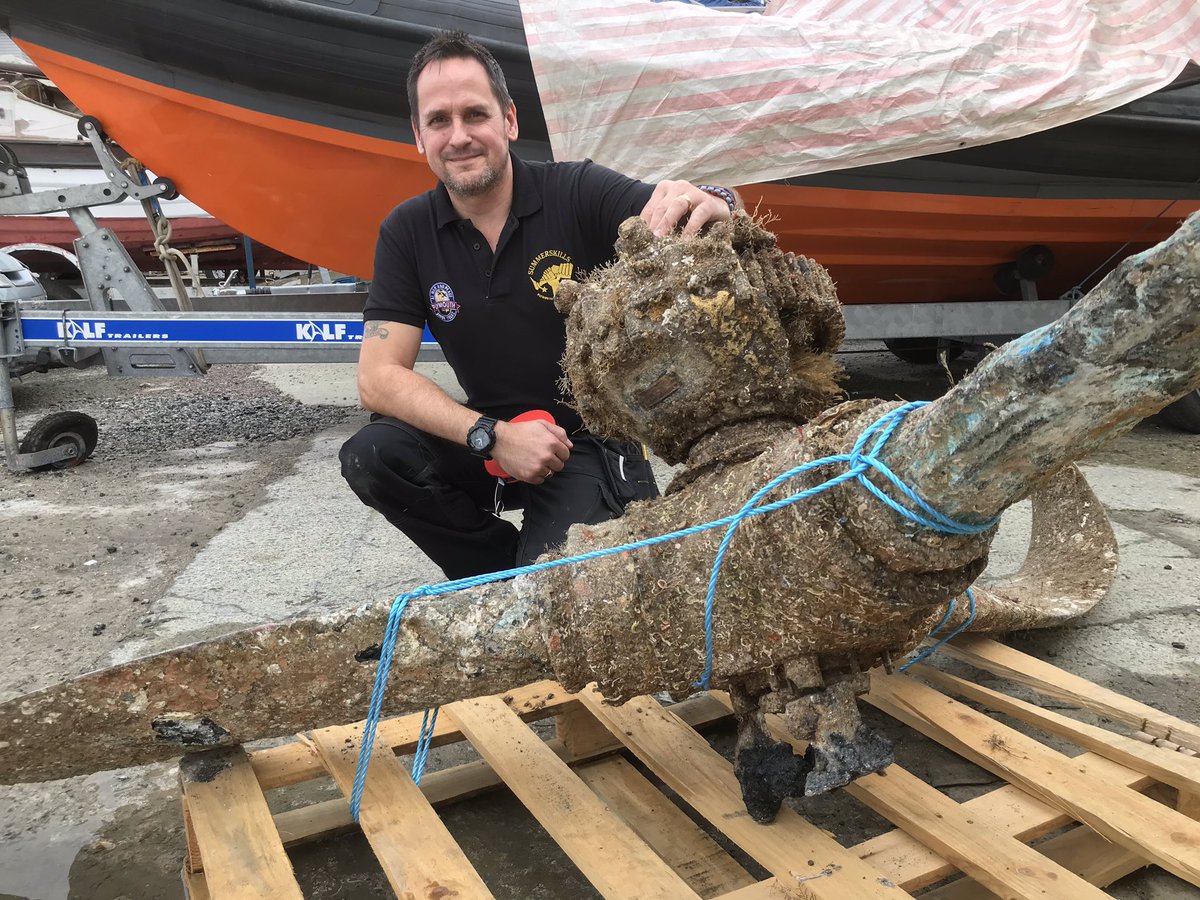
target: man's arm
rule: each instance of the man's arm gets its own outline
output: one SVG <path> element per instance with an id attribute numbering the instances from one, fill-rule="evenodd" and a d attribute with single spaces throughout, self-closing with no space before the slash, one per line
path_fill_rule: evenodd
<path id="1" fill-rule="evenodd" d="M 649 225 L 654 234 L 661 236 L 669 233 L 682 221 L 687 220 L 682 232 L 685 237 L 697 234 L 705 224 L 715 221 L 728 221 L 734 209 L 742 208 L 741 198 L 731 189 L 709 186 L 701 187 L 682 180 L 660 182 L 639 216 Z M 727 198 L 733 198 L 732 206 Z"/>
<path id="2" fill-rule="evenodd" d="M 421 430 L 464 446 L 468 430 L 475 424 L 480 414 L 457 402 L 430 380 L 413 370 L 422 339 L 422 329 L 402 323 L 371 320 L 365 324 L 358 369 L 358 386 L 361 405 L 370 411 L 397 418 Z M 557 425 L 539 421 L 514 424 L 503 422 L 496 425 L 496 444 L 491 454 L 509 475 L 521 481 L 538 485 L 564 466 L 572 445 L 565 431 Z"/>

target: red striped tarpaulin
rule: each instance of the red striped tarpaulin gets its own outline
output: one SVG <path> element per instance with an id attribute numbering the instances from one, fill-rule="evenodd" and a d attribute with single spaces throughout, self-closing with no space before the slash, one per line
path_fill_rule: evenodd
<path id="1" fill-rule="evenodd" d="M 776 0 L 763 15 L 648 0 L 522 0 L 521 7 L 534 70 L 556 160 L 588 158 L 641 179 L 687 178 L 741 184 L 890 161 L 1013 138 L 1085 118 L 1139 98 L 1173 81 L 1189 59 L 1200 59 L 1200 4 L 1193 0 Z"/>

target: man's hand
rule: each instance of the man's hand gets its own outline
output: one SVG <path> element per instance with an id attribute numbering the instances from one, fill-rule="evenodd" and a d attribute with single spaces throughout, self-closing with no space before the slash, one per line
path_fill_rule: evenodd
<path id="1" fill-rule="evenodd" d="M 533 420 L 524 422 L 498 422 L 496 426 L 496 442 L 490 454 L 508 475 L 518 481 L 538 485 L 563 469 L 573 446 L 565 430 L 555 424 L 542 420 Z"/>
<path id="2" fill-rule="evenodd" d="M 688 181 L 660 181 L 640 215 L 657 237 L 670 233 L 681 221 L 686 221 L 682 234 L 687 237 L 697 234 L 704 225 L 713 221 L 728 221 L 731 215 L 731 209 L 725 200 L 701 190 Z"/>

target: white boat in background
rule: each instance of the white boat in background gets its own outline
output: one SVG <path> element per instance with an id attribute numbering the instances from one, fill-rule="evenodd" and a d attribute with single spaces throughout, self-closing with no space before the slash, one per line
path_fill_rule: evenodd
<path id="1" fill-rule="evenodd" d="M 0 70 L 38 76 L 42 74 L 35 64 L 20 49 L 7 34 L 0 33 Z"/>
<path id="2" fill-rule="evenodd" d="M 43 79 L 28 75 L 6 72 L 4 81 L 0 83 L 0 140 L 7 142 L 32 142 L 66 144 L 81 143 L 76 125 L 78 115 L 31 98 L 30 92 L 39 88 L 46 89 L 48 83 Z"/>

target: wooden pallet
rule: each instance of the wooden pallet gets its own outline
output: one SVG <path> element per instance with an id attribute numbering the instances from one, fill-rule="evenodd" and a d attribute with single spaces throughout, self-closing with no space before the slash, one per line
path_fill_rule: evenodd
<path id="1" fill-rule="evenodd" d="M 965 872 L 924 898 L 1104 898 L 1102 886 L 1152 863 L 1200 887 L 1200 729 L 988 639 L 967 636 L 947 645 L 943 652 L 1129 727 L 1132 737 L 1090 725 L 921 665 L 910 676 L 877 675 L 867 701 L 1006 781 L 1007 785 L 959 805 L 897 765 L 857 780 L 844 791 L 896 824 L 895 830 L 848 848 L 785 806 L 772 826 L 757 825 L 746 815 L 732 767 L 695 729 L 729 715 L 727 698 L 715 692 L 665 708 L 651 697 L 638 698 L 619 708 L 604 706 L 593 692 L 570 695 L 551 682 L 446 706 L 437 722 L 435 746 L 468 739 L 483 759 L 426 775 L 418 788 L 398 757 L 415 749 L 421 715 L 382 721 L 361 806 L 360 826 L 398 897 L 491 897 L 489 889 L 445 828 L 433 807 L 503 785 L 514 793 L 602 896 L 614 898 L 897 898 Z M 302 898 L 285 846 L 353 827 L 345 798 L 271 815 L 263 791 L 331 776 L 347 798 L 351 792 L 362 723 L 328 728 L 266 751 L 225 750 L 219 774 L 181 779 L 188 853 L 182 877 L 191 898 Z M 625 758 L 628 752 L 773 877 L 757 881 Z M 1067 740 L 1086 750 L 1071 759 L 947 695 L 952 693 Z M 553 716 L 558 737 L 544 742 L 526 723 Z M 1061 831 L 1032 849 L 1027 842 Z M 779 719 L 768 724 L 787 740 Z"/>

